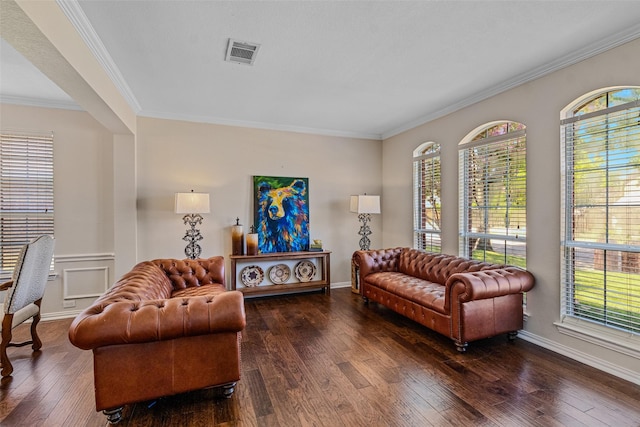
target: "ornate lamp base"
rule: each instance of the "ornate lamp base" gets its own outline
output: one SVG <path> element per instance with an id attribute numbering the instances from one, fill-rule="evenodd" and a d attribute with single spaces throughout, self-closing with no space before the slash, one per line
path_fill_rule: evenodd
<path id="1" fill-rule="evenodd" d="M 370 214 L 359 214 L 358 219 L 363 223 L 359 230 L 358 234 L 362 236 L 359 242 L 360 248 L 362 250 L 369 250 L 370 246 L 370 239 L 367 237 L 372 234 L 370 227 L 366 224 L 371 220 Z"/>
<path id="2" fill-rule="evenodd" d="M 183 217 L 184 224 L 189 224 L 191 229 L 187 229 L 186 233 L 183 239 L 188 242 L 184 252 L 187 257 L 191 259 L 195 259 L 199 257 L 202 251 L 201 246 L 196 243 L 203 239 L 203 238 L 199 230 L 194 227 L 198 224 L 201 224 L 203 219 L 200 214 L 188 214 Z"/>

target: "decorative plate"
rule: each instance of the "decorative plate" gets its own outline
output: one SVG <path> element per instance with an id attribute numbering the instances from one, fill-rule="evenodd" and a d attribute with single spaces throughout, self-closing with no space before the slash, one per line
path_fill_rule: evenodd
<path id="1" fill-rule="evenodd" d="M 269 277 L 271 281 L 275 284 L 281 284 L 286 283 L 289 278 L 291 274 L 290 268 L 284 264 L 278 264 L 271 267 L 269 271 Z"/>
<path id="2" fill-rule="evenodd" d="M 311 261 L 305 260 L 298 263 L 295 268 L 294 272 L 296 277 L 302 282 L 310 282 L 315 275 L 316 271 L 316 267 Z"/>
<path id="3" fill-rule="evenodd" d="M 264 277 L 264 273 L 261 267 L 256 265 L 252 265 L 244 268 L 241 272 L 241 280 L 244 285 L 248 287 L 253 287 L 259 285 L 263 281 Z"/>

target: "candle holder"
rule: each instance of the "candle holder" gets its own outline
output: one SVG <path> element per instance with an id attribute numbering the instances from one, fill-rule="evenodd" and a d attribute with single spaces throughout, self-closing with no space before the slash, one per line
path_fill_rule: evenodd
<path id="1" fill-rule="evenodd" d="M 239 218 L 236 218 L 236 224 L 232 226 L 232 255 L 244 255 L 244 239 L 243 226 L 239 222 Z"/>
<path id="2" fill-rule="evenodd" d="M 258 253 L 258 235 L 255 231 L 254 225 L 250 227 L 250 232 L 247 236 L 246 242 L 247 244 L 247 255 L 257 255 Z"/>

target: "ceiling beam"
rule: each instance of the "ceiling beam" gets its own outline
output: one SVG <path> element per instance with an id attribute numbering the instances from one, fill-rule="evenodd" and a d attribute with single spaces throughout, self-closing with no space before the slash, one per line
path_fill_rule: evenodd
<path id="1" fill-rule="evenodd" d="M 0 4 L 0 35 L 36 67 L 70 96 L 83 108 L 110 131 L 116 134 L 136 134 L 136 115 L 100 65 L 56 2 L 34 2 L 22 0 L 2 0 Z"/>

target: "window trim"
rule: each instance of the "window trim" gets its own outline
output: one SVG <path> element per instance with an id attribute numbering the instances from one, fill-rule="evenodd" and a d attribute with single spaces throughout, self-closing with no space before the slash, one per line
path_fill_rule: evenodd
<path id="1" fill-rule="evenodd" d="M 413 247 L 418 249 L 431 251 L 435 253 L 433 245 L 421 247 L 418 243 L 420 239 L 426 239 L 432 241 L 434 237 L 439 236 L 440 246 L 437 253 L 441 253 L 442 249 L 442 241 L 441 237 L 442 233 L 441 227 L 442 215 L 442 206 L 440 203 L 440 209 L 435 208 L 439 212 L 440 218 L 440 230 L 432 230 L 424 228 L 420 228 L 422 215 L 424 210 L 419 190 L 424 187 L 421 179 L 423 168 L 423 161 L 430 159 L 440 159 L 441 155 L 441 144 L 431 141 L 420 144 L 413 152 L 413 243 Z M 442 179 L 441 160 L 439 164 L 440 172 L 439 170 L 440 179 Z"/>
<path id="2" fill-rule="evenodd" d="M 492 238 L 504 241 L 524 242 L 525 246 L 524 262 L 526 266 L 526 202 L 524 208 L 525 228 L 524 235 L 516 235 L 498 234 L 486 232 L 473 232 L 467 231 L 469 222 L 469 211 L 468 207 L 469 193 L 468 176 L 469 168 L 465 158 L 469 149 L 496 144 L 503 143 L 524 138 L 525 148 L 524 155 L 525 167 L 526 165 L 526 126 L 522 123 L 511 120 L 499 120 L 486 123 L 476 128 L 472 131 L 458 144 L 459 168 L 459 192 L 460 198 L 459 213 L 459 252 L 463 257 L 471 258 L 472 254 L 468 253 L 469 239 L 474 238 Z M 476 139 L 478 135 L 496 126 L 514 124 L 523 126 L 523 129 L 516 130 L 502 134 Z M 525 198 L 526 196 L 526 174 L 525 176 Z M 505 254 L 505 263 L 507 258 L 509 254 Z"/>
<path id="3" fill-rule="evenodd" d="M 640 360 L 640 336 L 627 332 L 594 323 L 590 321 L 566 315 L 562 315 L 560 321 L 554 322 L 554 324 L 559 333 L 609 349 L 635 358 Z"/>
<path id="4" fill-rule="evenodd" d="M 573 224 L 571 215 L 573 203 L 568 182 L 569 175 L 573 176 L 573 169 L 569 173 L 567 161 L 568 152 L 565 126 L 581 121 L 634 108 L 640 107 L 640 99 L 580 115 L 574 115 L 574 111 L 580 106 L 590 102 L 608 93 L 626 89 L 640 89 L 636 86 L 616 86 L 593 91 L 576 99 L 561 110 L 560 133 L 561 176 L 561 217 L 560 254 L 561 258 L 560 297 L 560 321 L 553 322 L 559 333 L 630 356 L 640 360 L 640 334 L 618 328 L 613 325 L 602 324 L 584 317 L 572 314 L 571 303 L 566 301 L 569 283 L 566 279 L 567 274 L 571 274 L 575 269 L 574 265 L 568 272 L 567 250 L 574 247 L 605 250 L 640 252 L 640 248 L 626 244 L 587 242 L 576 242 L 574 235 L 569 236 L 569 230 Z"/>

